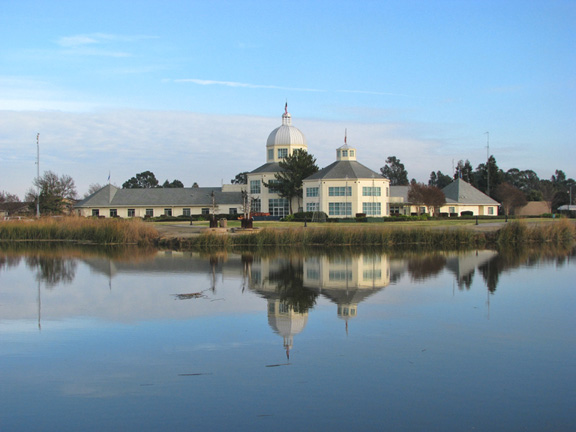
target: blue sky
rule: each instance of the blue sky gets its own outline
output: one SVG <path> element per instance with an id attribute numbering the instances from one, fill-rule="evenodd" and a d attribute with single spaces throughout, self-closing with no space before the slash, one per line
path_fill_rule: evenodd
<path id="1" fill-rule="evenodd" d="M 576 1 L 280 1 L 59 1 L 3 0 L 0 21 L 0 189 L 23 196 L 36 174 L 36 133 L 40 133 L 41 169 L 73 176 L 81 196 L 92 183 L 106 184 L 109 171 L 113 182 L 119 185 L 140 171 L 152 170 L 161 182 L 178 178 L 186 185 L 215 186 L 264 163 L 266 137 L 280 122 L 286 100 L 295 125 L 307 136 L 309 149 L 321 167 L 331 163 L 347 129 L 349 144 L 357 147 L 359 161 L 377 171 L 391 154 L 401 158 L 411 178 L 427 182 L 431 170 L 451 173 L 455 162 L 468 158 L 475 167 L 486 159 L 487 130 L 491 151 L 501 168 L 534 169 L 541 178 L 549 178 L 556 169 L 563 169 L 569 177 L 575 177 L 576 85 Z"/>

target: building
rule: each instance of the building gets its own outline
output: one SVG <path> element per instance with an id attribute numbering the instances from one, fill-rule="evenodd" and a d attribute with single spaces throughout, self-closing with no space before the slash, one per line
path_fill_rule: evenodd
<path id="1" fill-rule="evenodd" d="M 446 199 L 446 204 L 440 208 L 440 213 L 444 213 L 452 216 L 460 216 L 465 212 L 474 216 L 498 216 L 498 208 L 500 204 L 465 181 L 459 178 L 454 181 L 442 189 Z M 390 211 L 390 215 L 410 215 L 427 213 L 426 207 L 411 203 L 408 197 L 410 186 L 391 186 Z"/>
<path id="2" fill-rule="evenodd" d="M 283 217 L 289 214 L 291 206 L 288 199 L 280 197 L 273 186 L 276 181 L 275 174 L 281 171 L 279 162 L 286 157 L 293 154 L 295 150 L 299 149 L 307 151 L 307 143 L 304 135 L 299 129 L 292 125 L 292 120 L 286 105 L 284 114 L 282 116 L 282 124 L 271 132 L 266 142 L 266 163 L 260 166 L 247 174 L 247 182 L 248 192 L 252 199 L 252 212 L 259 213 L 268 213 L 272 216 Z M 297 211 L 301 211 L 298 201 L 295 197 L 291 207 Z"/>
<path id="3" fill-rule="evenodd" d="M 220 214 L 235 214 L 241 212 L 242 197 L 240 192 L 236 190 L 229 191 L 226 187 L 214 188 L 207 187 L 189 188 L 159 188 L 137 189 L 122 189 L 111 185 L 107 185 L 75 205 L 76 212 L 79 216 L 116 217 L 128 218 L 134 217 L 181 216 Z"/>
<path id="4" fill-rule="evenodd" d="M 297 150 L 308 150 L 307 142 L 303 133 L 294 126 L 286 104 L 282 119 L 282 124 L 270 133 L 266 142 L 266 163 L 247 173 L 247 184 L 224 185 L 220 187 L 182 188 L 121 189 L 110 184 L 74 205 L 79 216 L 117 217 L 128 218 L 132 217 L 183 216 L 218 214 L 236 214 L 244 212 L 243 191 L 251 198 L 251 212 L 268 214 L 272 217 L 281 218 L 289 214 L 291 208 L 296 211 L 322 212 L 333 218 L 347 218 L 362 214 L 371 217 L 382 217 L 397 214 L 409 215 L 424 212 L 408 200 L 408 186 L 390 186 L 389 180 L 357 161 L 357 149 L 346 144 L 336 149 L 336 161 L 303 180 L 303 197 L 295 197 L 292 202 L 280 196 L 274 186 L 277 173 L 281 172 L 280 162 Z M 443 189 L 446 196 L 446 204 L 439 212 L 459 216 L 464 212 L 469 212 L 473 215 L 497 215 L 498 203 L 461 179 L 457 179 Z"/>
<path id="5" fill-rule="evenodd" d="M 370 217 L 380 217 L 389 215 L 388 209 L 390 194 L 389 180 L 358 162 L 356 149 L 346 144 L 336 149 L 336 161 L 307 178 L 303 182 L 304 197 L 303 199 L 305 211 L 318 211 L 326 213 L 330 217 L 350 217 L 360 213 Z"/>

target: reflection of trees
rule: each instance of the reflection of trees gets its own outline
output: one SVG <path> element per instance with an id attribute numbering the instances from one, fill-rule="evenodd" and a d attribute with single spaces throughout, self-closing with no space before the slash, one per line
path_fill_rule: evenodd
<path id="1" fill-rule="evenodd" d="M 71 283 L 74 279 L 77 266 L 77 259 L 71 259 L 51 257 L 31 256 L 26 258 L 26 263 L 29 268 L 33 269 L 38 268 L 38 279 L 45 282 L 51 286 L 61 283 Z"/>
<path id="2" fill-rule="evenodd" d="M 530 267 L 547 263 L 554 263 L 557 265 L 562 265 L 568 260 L 576 255 L 576 248 L 571 246 L 570 247 L 556 246 L 540 246 L 537 248 L 521 248 L 517 247 L 513 248 L 501 248 L 496 256 L 483 265 L 478 268 L 483 277 L 488 289 L 493 294 L 496 290 L 500 276 L 503 272 L 523 266 Z"/>
<path id="3" fill-rule="evenodd" d="M 279 268 L 270 272 L 268 280 L 271 284 L 275 284 L 277 292 L 280 296 L 280 301 L 290 306 L 297 313 L 305 313 L 315 305 L 318 294 L 304 287 L 303 280 L 303 263 L 300 259 L 296 262 L 293 260 L 283 260 Z"/>
<path id="4" fill-rule="evenodd" d="M 423 280 L 440 273 L 444 268 L 446 264 L 446 257 L 438 254 L 427 255 L 408 258 L 407 269 L 413 280 Z"/>

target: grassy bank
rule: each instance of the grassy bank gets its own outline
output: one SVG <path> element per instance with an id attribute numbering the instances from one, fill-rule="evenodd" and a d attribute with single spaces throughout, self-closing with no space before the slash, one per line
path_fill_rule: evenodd
<path id="1" fill-rule="evenodd" d="M 266 228 L 256 233 L 231 235 L 209 232 L 194 237 L 182 239 L 160 239 L 159 246 L 172 249 L 205 248 L 252 247 L 285 246 L 323 247 L 344 246 L 382 247 L 386 248 L 399 247 L 421 246 L 429 248 L 456 249 L 463 248 L 494 247 L 506 245 L 527 244 L 562 243 L 571 242 L 576 239 L 576 229 L 574 223 L 567 220 L 561 220 L 551 224 L 539 225 L 529 225 L 522 221 L 510 222 L 498 231 L 484 232 L 461 228 L 441 228 L 431 229 L 423 227 L 414 228 L 356 227 L 329 226 L 310 228 L 301 227 L 282 229 Z"/>
<path id="2" fill-rule="evenodd" d="M 105 219 L 100 219 L 69 217 L 63 218 L 44 218 L 37 220 L 5 221 L 0 223 L 0 240 L 5 241 L 71 241 L 104 244 L 151 244 L 158 238 L 158 232 L 154 227 L 139 220 Z"/>

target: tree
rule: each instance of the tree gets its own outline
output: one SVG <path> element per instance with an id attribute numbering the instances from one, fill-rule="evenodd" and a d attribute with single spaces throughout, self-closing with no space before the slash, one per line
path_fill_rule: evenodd
<path id="1" fill-rule="evenodd" d="M 280 197 L 288 199 L 290 206 L 290 212 L 292 215 L 292 200 L 295 196 L 298 200 L 298 207 L 303 193 L 303 179 L 304 179 L 317 172 L 319 168 L 316 164 L 316 159 L 306 151 L 302 149 L 296 149 L 292 154 L 285 157 L 279 164 L 281 171 L 275 174 L 276 181 L 268 183 L 263 182 L 266 187 L 271 188 L 277 192 Z"/>
<path id="2" fill-rule="evenodd" d="M 404 186 L 409 184 L 408 179 L 408 173 L 404 166 L 399 159 L 394 156 L 389 156 L 386 161 L 386 165 L 380 169 L 382 176 L 390 180 L 390 186 L 404 185 Z"/>
<path id="3" fill-rule="evenodd" d="M 428 184 L 430 186 L 434 186 L 440 189 L 444 188 L 445 187 L 452 182 L 452 178 L 448 175 L 444 175 L 441 171 L 437 171 L 437 172 L 432 171 L 430 175 L 430 178 Z"/>
<path id="4" fill-rule="evenodd" d="M 51 171 L 45 171 L 43 176 L 34 180 L 34 185 L 36 189 L 29 189 L 26 195 L 26 201 L 30 202 L 31 210 L 35 210 L 38 197 L 37 191 L 40 190 L 40 214 L 63 214 L 67 205 L 67 201 L 73 200 L 77 197 L 77 193 L 74 180 L 70 176 L 66 175 L 59 176 L 55 173 Z"/>
<path id="5" fill-rule="evenodd" d="M 0 191 L 0 203 L 20 202 L 20 200 L 18 196 L 4 191 Z"/>
<path id="6" fill-rule="evenodd" d="M 154 174 L 150 171 L 145 171 L 140 173 L 123 183 L 122 188 L 126 189 L 139 188 L 153 188 L 158 187 L 159 183 Z"/>
<path id="7" fill-rule="evenodd" d="M 503 208 L 506 215 L 507 216 L 516 208 L 524 206 L 527 202 L 524 193 L 518 188 L 514 186 L 507 182 L 499 184 L 495 191 L 495 196 L 501 203 Z"/>
<path id="8" fill-rule="evenodd" d="M 410 186 L 408 193 L 408 201 L 413 204 L 418 206 L 422 205 L 428 208 L 428 214 L 434 215 L 438 212 L 439 208 L 447 202 L 444 194 L 438 187 L 426 185 L 422 183 L 413 182 Z"/>
<path id="9" fill-rule="evenodd" d="M 184 187 L 183 183 L 179 180 L 176 179 L 171 182 L 170 182 L 167 180 L 166 179 L 162 186 L 164 188 L 184 188 Z"/>
<path id="10" fill-rule="evenodd" d="M 231 183 L 234 184 L 247 184 L 247 176 L 248 172 L 245 171 L 237 174 L 234 179 L 231 179 Z"/>
<path id="11" fill-rule="evenodd" d="M 504 181 L 504 173 L 497 165 L 496 160 L 492 154 L 485 165 L 484 162 L 478 166 L 475 173 L 476 187 L 484 193 L 492 197 L 494 196 L 494 191 L 497 189 L 498 185 Z"/>
<path id="12" fill-rule="evenodd" d="M 477 185 L 476 184 L 474 176 L 474 171 L 471 164 L 469 160 L 464 161 L 460 160 L 457 165 L 455 169 L 454 177 L 452 178 L 456 179 L 460 178 L 473 186 Z"/>

